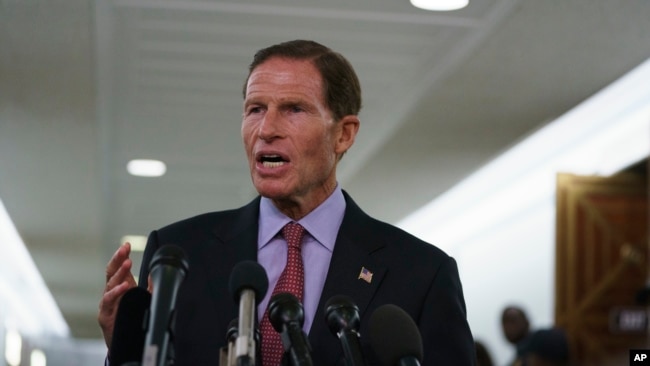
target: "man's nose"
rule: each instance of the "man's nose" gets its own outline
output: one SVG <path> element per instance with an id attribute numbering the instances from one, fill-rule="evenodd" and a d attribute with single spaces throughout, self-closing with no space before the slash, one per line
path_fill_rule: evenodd
<path id="1" fill-rule="evenodd" d="M 281 117 L 277 110 L 269 108 L 264 115 L 261 121 L 259 126 L 258 133 L 259 138 L 268 141 L 276 138 L 280 136 L 281 124 L 282 122 Z"/>

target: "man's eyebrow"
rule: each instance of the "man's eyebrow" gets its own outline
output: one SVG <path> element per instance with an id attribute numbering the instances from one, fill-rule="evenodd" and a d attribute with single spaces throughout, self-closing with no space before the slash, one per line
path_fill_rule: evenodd
<path id="1" fill-rule="evenodd" d="M 247 106 L 253 104 L 261 104 L 260 99 L 253 97 L 252 98 L 248 98 L 244 99 L 244 106 Z"/>
<path id="2" fill-rule="evenodd" d="M 288 99 L 283 99 L 278 101 L 279 106 L 296 105 L 302 105 L 306 104 L 305 102 L 298 99 L 290 98 Z"/>
<path id="3" fill-rule="evenodd" d="M 287 97 L 282 97 L 278 99 L 278 104 L 281 105 L 310 105 L 314 104 L 310 101 L 302 97 L 298 96 L 285 96 Z"/>

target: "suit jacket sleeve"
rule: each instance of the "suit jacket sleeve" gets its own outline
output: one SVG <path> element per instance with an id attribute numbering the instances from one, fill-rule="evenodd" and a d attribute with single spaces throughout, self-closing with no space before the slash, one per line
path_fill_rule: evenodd
<path id="1" fill-rule="evenodd" d="M 473 339 L 466 318 L 466 308 L 463 295 L 462 288 L 456 263 L 453 258 L 448 257 L 440 264 L 425 300 L 423 310 L 418 323 L 423 342 L 424 354 L 423 365 L 475 365 L 475 353 Z"/>

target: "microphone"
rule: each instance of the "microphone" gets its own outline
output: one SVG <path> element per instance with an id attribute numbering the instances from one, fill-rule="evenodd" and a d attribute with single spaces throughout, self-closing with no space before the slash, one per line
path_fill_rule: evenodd
<path id="1" fill-rule="evenodd" d="M 360 344 L 360 335 L 358 331 L 360 324 L 360 319 L 358 307 L 349 296 L 339 295 L 335 295 L 326 302 L 324 311 L 327 323 L 331 332 L 340 339 L 344 353 L 347 366 L 358 366 L 365 365 Z"/>
<path id="2" fill-rule="evenodd" d="M 236 319 L 231 320 L 228 326 L 226 334 L 226 345 L 220 349 L 220 357 L 219 366 L 235 366 L 235 358 L 234 360 L 235 352 L 235 343 L 238 336 L 238 325 L 239 321 L 237 317 Z"/>
<path id="3" fill-rule="evenodd" d="M 289 352 L 290 364 L 294 366 L 312 366 L 313 364 L 311 357 L 311 348 L 302 329 L 304 318 L 304 311 L 302 305 L 294 295 L 287 293 L 279 293 L 271 297 L 268 309 L 268 314 L 270 322 L 275 330 L 281 334 L 281 338 L 285 352 Z"/>
<path id="4" fill-rule="evenodd" d="M 371 316 L 369 322 L 369 331 L 371 344 L 382 365 L 389 366 L 419 366 L 423 356 L 423 347 L 420 333 L 414 321 L 404 310 L 397 306 L 392 304 L 386 304 L 377 308 Z"/>
<path id="5" fill-rule="evenodd" d="M 148 330 L 146 335 L 142 361 L 142 366 L 166 366 L 168 362 L 168 349 L 170 338 L 173 332 L 173 317 L 178 290 L 188 270 L 189 265 L 185 253 L 180 247 L 173 245 L 164 245 L 155 252 L 149 266 L 153 289 L 153 294 L 149 317 Z"/>
<path id="6" fill-rule="evenodd" d="M 227 344 L 221 348 L 220 353 L 220 359 L 219 366 L 236 366 L 235 353 L 235 345 L 238 335 L 238 328 L 239 320 L 240 319 L 236 318 L 231 320 L 228 326 L 226 334 L 226 340 Z M 254 337 L 256 346 L 255 355 L 260 354 L 261 350 L 261 341 L 260 343 L 261 335 L 260 330 L 256 327 Z"/>
<path id="7" fill-rule="evenodd" d="M 151 296 L 147 290 L 139 287 L 133 287 L 126 292 L 121 298 L 116 315 L 111 344 L 109 352 L 110 364 L 118 366 L 129 365 L 139 365 L 141 361 L 145 339 L 145 318 L 151 302 Z"/>
<path id="8" fill-rule="evenodd" d="M 255 331 L 256 306 L 264 297 L 268 288 L 268 279 L 264 268 L 258 263 L 254 261 L 243 261 L 235 265 L 231 274 L 229 284 L 230 291 L 234 298 L 235 302 L 239 302 L 239 310 L 238 333 L 235 343 L 235 354 L 238 366 L 251 366 L 255 365 L 256 348 Z"/>

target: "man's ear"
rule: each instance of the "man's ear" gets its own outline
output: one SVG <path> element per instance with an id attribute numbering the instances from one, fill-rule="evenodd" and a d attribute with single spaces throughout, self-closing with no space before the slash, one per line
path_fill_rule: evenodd
<path id="1" fill-rule="evenodd" d="M 342 118 L 337 122 L 338 126 L 337 130 L 338 134 L 336 141 L 335 150 L 336 154 L 340 157 L 352 146 L 354 142 L 360 126 L 360 121 L 357 115 L 347 115 Z"/>

